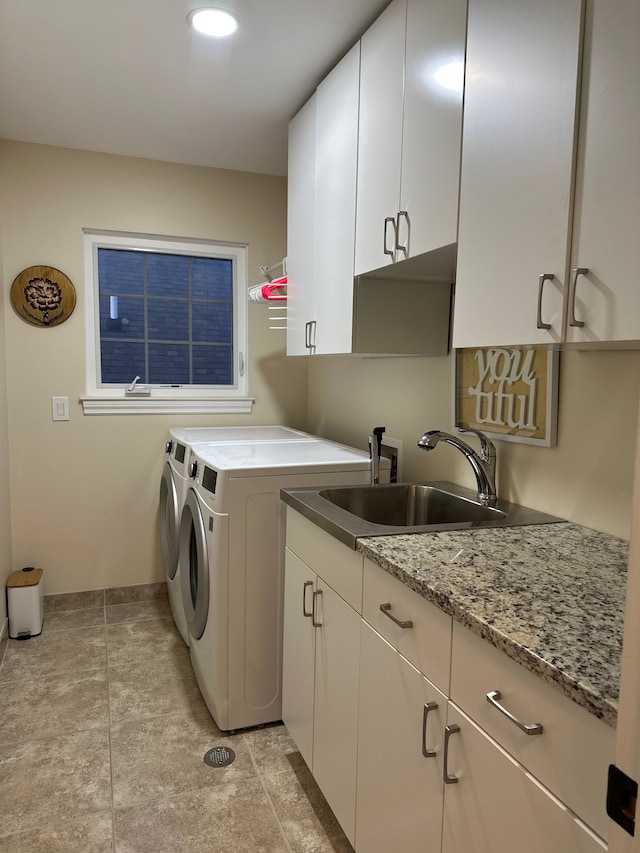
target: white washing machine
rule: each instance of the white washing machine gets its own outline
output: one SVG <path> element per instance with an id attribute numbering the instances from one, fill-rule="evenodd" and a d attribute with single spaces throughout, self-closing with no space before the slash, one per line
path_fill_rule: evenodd
<path id="1" fill-rule="evenodd" d="M 305 441 L 316 440 L 315 436 L 279 425 L 250 426 L 175 428 L 169 430 L 165 447 L 165 459 L 160 484 L 159 511 L 161 547 L 167 583 L 170 606 L 176 626 L 186 644 L 190 642 L 182 599 L 178 561 L 179 544 L 178 539 L 180 518 L 187 491 L 191 448 L 199 444 L 214 443 L 267 441 Z"/>
<path id="2" fill-rule="evenodd" d="M 281 720 L 281 678 L 285 511 L 279 495 L 281 488 L 315 485 L 369 483 L 371 475 L 369 454 L 330 442 L 318 440 L 309 442 L 278 442 L 194 447 L 195 475 L 187 494 L 180 527 L 179 563 L 184 605 L 189 630 L 191 662 L 203 697 L 220 730 L 228 731 Z M 382 459 L 382 480 L 389 462 Z"/>

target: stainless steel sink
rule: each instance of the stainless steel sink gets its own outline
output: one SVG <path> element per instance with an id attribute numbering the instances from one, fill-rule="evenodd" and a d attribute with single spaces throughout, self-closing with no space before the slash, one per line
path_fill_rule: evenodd
<path id="1" fill-rule="evenodd" d="M 446 531 L 563 522 L 560 518 L 499 499 L 494 507 L 489 507 L 478 502 L 476 491 L 442 481 L 424 483 L 318 488 L 283 489 L 280 494 L 284 502 L 350 547 L 355 548 L 357 538 L 372 536 Z"/>
<path id="2" fill-rule="evenodd" d="M 327 489 L 319 492 L 320 497 L 356 516 L 371 523 L 401 527 L 504 520 L 507 514 L 500 509 L 483 505 L 466 497 L 426 484 L 400 484 Z"/>

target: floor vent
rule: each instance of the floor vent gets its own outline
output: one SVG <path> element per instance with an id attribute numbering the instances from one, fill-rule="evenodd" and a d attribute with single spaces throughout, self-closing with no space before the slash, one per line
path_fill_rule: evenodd
<path id="1" fill-rule="evenodd" d="M 224 767 L 229 765 L 235 760 L 236 754 L 231 748 L 225 747 L 214 747 L 207 751 L 204 756 L 204 763 L 212 767 Z"/>

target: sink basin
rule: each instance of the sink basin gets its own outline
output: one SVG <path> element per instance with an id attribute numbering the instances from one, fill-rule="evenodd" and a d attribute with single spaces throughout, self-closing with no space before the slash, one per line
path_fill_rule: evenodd
<path id="1" fill-rule="evenodd" d="M 280 494 L 283 501 L 349 547 L 355 548 L 357 539 L 363 537 L 421 533 L 563 522 L 563 519 L 499 499 L 495 507 L 488 507 L 478 503 L 476 491 L 444 481 L 434 481 L 425 483 L 389 484 L 282 489 Z"/>
<path id="2" fill-rule="evenodd" d="M 450 524 L 472 522 L 495 521 L 506 518 L 506 513 L 498 508 L 484 506 L 466 497 L 425 484 L 400 484 L 328 489 L 319 492 L 320 497 L 358 517 L 372 523 L 397 527 Z"/>

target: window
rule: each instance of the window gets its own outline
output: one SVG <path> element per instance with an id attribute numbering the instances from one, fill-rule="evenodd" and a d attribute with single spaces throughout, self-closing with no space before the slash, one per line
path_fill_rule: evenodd
<path id="1" fill-rule="evenodd" d="M 248 412 L 252 401 L 247 399 L 246 355 L 247 321 L 246 246 L 107 232 L 85 231 L 85 258 L 87 357 L 86 361 L 87 395 L 83 400 L 85 413 L 129 410 L 133 411 Z"/>

